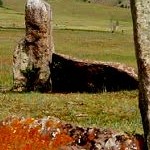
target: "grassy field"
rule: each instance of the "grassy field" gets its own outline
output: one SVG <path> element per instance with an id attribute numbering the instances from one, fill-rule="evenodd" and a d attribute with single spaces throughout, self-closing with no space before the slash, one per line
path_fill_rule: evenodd
<path id="1" fill-rule="evenodd" d="M 62 94 L 42 94 L 38 93 L 14 94 L 15 93 L 0 94 L 0 120 L 8 116 L 13 115 L 22 116 L 33 117 L 37 118 L 45 116 L 54 116 L 66 121 L 76 124 L 84 126 L 108 128 L 114 129 L 120 131 L 125 131 L 131 133 L 140 133 L 142 132 L 139 112 L 137 108 L 137 91 L 129 92 L 125 92 L 107 93 L 95 94 L 81 93 L 83 94 L 78 93 Z"/>
<path id="2" fill-rule="evenodd" d="M 70 55 L 82 59 L 105 61 L 111 61 L 124 63 L 130 66 L 136 67 L 132 34 L 132 26 L 130 10 L 113 7 L 99 5 L 86 3 L 76 0 L 50 0 L 51 6 L 53 10 L 53 23 L 54 29 L 53 33 L 55 42 L 55 51 L 64 54 Z M 26 93 L 19 94 L 17 93 L 0 93 L 0 120 L 10 115 L 34 117 L 41 117 L 51 115 L 58 117 L 63 120 L 86 126 L 93 126 L 116 129 L 122 131 L 143 133 L 140 120 L 140 116 L 138 108 L 137 91 L 126 92 L 128 91 L 112 93 L 89 94 L 87 93 L 54 94 Z M 0 87 L 12 87 L 12 60 L 13 50 L 17 43 L 24 35 L 24 0 L 4 0 L 4 8 L 0 8 L 0 53 Z M 119 28 L 117 32 L 113 33 L 110 32 L 110 25 L 111 21 L 119 21 Z"/>

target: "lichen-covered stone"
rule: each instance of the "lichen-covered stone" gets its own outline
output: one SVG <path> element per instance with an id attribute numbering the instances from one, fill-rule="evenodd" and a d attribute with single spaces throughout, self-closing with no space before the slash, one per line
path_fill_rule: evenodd
<path id="1" fill-rule="evenodd" d="M 20 41 L 14 51 L 13 60 L 13 76 L 14 74 L 13 78 L 14 76 L 13 82 L 14 80 L 14 90 L 19 91 L 20 91 L 20 92 L 25 90 L 26 86 L 27 79 L 26 78 L 23 74 L 23 71 L 26 71 L 26 69 L 28 66 L 29 57 L 27 56 L 25 48 L 25 44 L 24 39 Z"/>
<path id="2" fill-rule="evenodd" d="M 36 119 L 32 118 L 26 118 L 22 117 L 20 118 L 13 116 L 5 119 L 0 122 L 0 132 L 1 130 L 0 139 L 2 144 L 0 144 L 0 149 L 5 150 L 9 145 L 9 149 L 20 149 L 24 148 L 29 149 L 48 150 L 143 150 L 143 136 L 139 135 L 140 134 L 133 135 L 125 133 L 116 131 L 110 129 L 94 128 L 89 127 L 87 128 L 70 124 L 60 120 L 57 118 L 48 116 L 43 118 Z"/>
<path id="3" fill-rule="evenodd" d="M 54 50 L 54 48 L 52 36 L 52 27 L 51 23 L 52 19 L 52 14 L 51 10 L 50 5 L 45 2 L 41 0 L 28 0 L 26 4 L 25 15 L 26 33 L 25 37 L 18 45 L 14 52 L 13 70 L 14 76 L 14 90 L 19 91 L 25 91 L 23 90 L 29 91 L 34 90 L 32 91 L 38 90 L 44 92 L 51 91 L 51 84 L 52 86 L 50 75 L 50 65 L 52 61 L 52 54 Z"/>

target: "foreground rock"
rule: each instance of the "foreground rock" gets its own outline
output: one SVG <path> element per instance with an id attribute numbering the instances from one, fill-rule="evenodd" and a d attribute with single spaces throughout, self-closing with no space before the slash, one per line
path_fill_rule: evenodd
<path id="1" fill-rule="evenodd" d="M 47 92 L 45 91 L 51 91 L 51 85 L 52 85 L 50 76 L 51 74 L 50 69 L 50 65 L 52 61 L 52 53 L 54 48 L 53 45 L 51 20 L 52 20 L 51 14 L 51 10 L 50 5 L 41 0 L 28 0 L 26 6 L 25 18 L 26 28 L 26 32 L 25 39 L 24 39 L 19 43 L 14 52 L 13 65 L 14 85 L 13 89 L 16 91 L 28 91 L 35 90 Z"/>
<path id="2" fill-rule="evenodd" d="M 1 141 L 0 149 L 15 149 L 20 150 L 27 149 L 29 150 L 34 149 L 57 150 L 143 150 L 143 137 L 140 135 L 129 135 L 124 133 L 120 133 L 110 130 L 94 128 L 84 128 L 73 125 L 63 122 L 56 118 L 52 117 L 46 117 L 38 120 L 31 118 L 26 119 L 22 118 L 11 117 L 4 120 L 0 122 L 0 143 Z"/>

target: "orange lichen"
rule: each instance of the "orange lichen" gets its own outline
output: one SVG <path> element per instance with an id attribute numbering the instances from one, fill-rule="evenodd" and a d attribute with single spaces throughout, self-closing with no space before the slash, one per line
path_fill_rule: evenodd
<path id="1" fill-rule="evenodd" d="M 56 134 L 56 137 L 54 138 L 51 137 L 49 133 L 50 132 L 43 133 L 41 132 L 42 124 L 36 124 L 34 123 L 34 119 L 29 118 L 27 119 L 21 120 L 17 118 L 13 118 L 12 120 L 7 122 L 7 121 L 2 123 L 0 127 L 0 150 L 15 150 L 13 149 L 22 150 L 38 150 L 36 149 L 42 150 L 40 149 L 49 150 L 54 150 L 54 148 L 63 146 L 63 145 L 69 143 L 67 142 L 71 142 L 71 138 L 63 133 Z M 46 125 L 46 126 L 50 127 L 53 126 L 54 128 L 54 124 L 53 123 L 49 121 L 49 124 L 47 120 Z"/>
<path id="2" fill-rule="evenodd" d="M 53 141 L 52 146 L 53 148 L 57 149 L 61 146 L 63 146 L 67 145 L 72 142 L 73 142 L 73 139 L 67 135 L 63 133 L 58 135 L 57 135 L 55 140 Z"/>
<path id="3" fill-rule="evenodd" d="M 128 134 L 121 135 L 114 133 L 111 131 L 102 130 L 94 128 L 83 128 L 69 124 L 66 124 L 60 121 L 59 119 L 51 117 L 47 117 L 40 119 L 26 118 L 28 119 L 21 118 L 11 117 L 9 118 L 8 118 L 4 121 L 0 122 L 0 150 L 58 150 L 60 149 L 65 150 L 69 148 L 80 149 L 84 148 L 85 149 L 95 149 L 98 147 L 102 147 L 100 148 L 106 149 L 110 148 L 123 150 L 128 149 L 132 149 L 143 150 L 144 142 L 144 140 L 142 136 L 137 134 L 138 135 L 126 135 Z"/>

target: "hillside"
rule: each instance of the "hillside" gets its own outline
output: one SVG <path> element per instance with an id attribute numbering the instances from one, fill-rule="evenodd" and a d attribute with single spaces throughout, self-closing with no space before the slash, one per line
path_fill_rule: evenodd
<path id="1" fill-rule="evenodd" d="M 76 28 L 90 30 L 102 30 L 104 31 L 109 30 L 111 22 L 114 21 L 118 21 L 120 26 L 120 30 L 131 30 L 131 18 L 130 11 L 126 9 L 122 9 L 120 8 L 107 6 L 94 4 L 85 3 L 78 0 L 58 0 L 60 1 L 49 0 L 50 3 L 53 10 L 53 18 L 56 28 Z M 21 0 L 4 0 L 4 6 L 18 12 L 24 13 L 24 10 L 25 0 L 19 1 Z"/>
<path id="2" fill-rule="evenodd" d="M 82 0 L 82 1 L 90 3 L 94 3 L 107 5 L 112 6 L 117 6 L 125 8 L 129 8 L 130 6 L 129 0 Z"/>
<path id="3" fill-rule="evenodd" d="M 129 0 L 70 0 L 70 2 L 75 2 L 79 1 L 84 2 L 93 3 L 105 5 L 112 6 L 128 7 L 129 7 Z M 8 0 L 3 0 L 4 6 L 8 8 L 10 8 L 16 10 L 20 12 L 24 11 L 24 7 L 26 0 L 20 0 L 22 1 L 18 0 L 10 0 L 12 1 Z M 55 3 L 55 1 L 53 0 L 45 0 L 48 1 L 51 3 Z M 61 3 L 64 1 L 62 0 L 58 1 Z M 64 5 L 65 3 L 67 7 L 67 3 L 65 0 Z"/>
<path id="4" fill-rule="evenodd" d="M 117 7 L 107 6 L 99 4 L 91 3 L 86 3 L 80 0 L 49 0 L 53 11 L 53 22 L 54 32 L 55 48 L 56 52 L 58 52 L 82 59 L 115 61 L 124 62 L 133 66 L 135 66 L 135 58 L 133 50 L 132 31 L 132 23 L 130 11 L 131 10 Z M 24 8 L 25 0 L 19 1 L 21 0 L 4 0 L 4 6 L 10 9 L 0 8 L 1 15 L 0 18 L 0 26 L 4 28 L 10 28 L 14 29 L 19 28 L 21 29 L 24 28 Z M 110 33 L 112 25 L 117 22 L 119 28 L 115 34 Z M 16 41 L 18 41 L 18 37 L 15 37 Z M 14 41 L 13 43 L 14 47 L 16 44 Z M 21 33 L 23 35 L 23 29 Z M 8 34 L 12 34 L 11 32 Z"/>
<path id="5" fill-rule="evenodd" d="M 3 3 L 4 7 L 15 10 L 16 11 L 20 12 L 24 12 L 24 8 L 26 0 L 3 0 Z"/>

